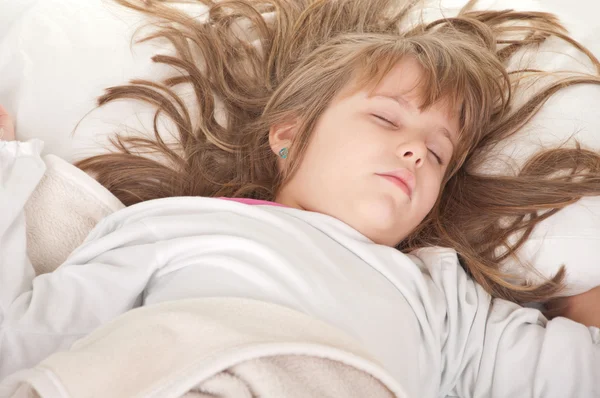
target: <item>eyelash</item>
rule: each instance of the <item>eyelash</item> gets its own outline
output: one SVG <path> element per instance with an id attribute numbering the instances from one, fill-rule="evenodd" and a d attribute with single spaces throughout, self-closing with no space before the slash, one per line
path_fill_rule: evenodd
<path id="1" fill-rule="evenodd" d="M 397 128 L 398 126 L 396 124 L 384 117 L 376 114 L 373 114 L 373 116 L 382 121 L 392 126 Z"/>
<path id="2" fill-rule="evenodd" d="M 375 114 L 373 114 L 373 116 L 382 121 L 392 126 L 397 128 L 398 126 L 394 123 L 382 116 Z M 431 153 L 432 153 L 438 163 L 438 164 L 443 165 L 443 161 L 439 155 L 437 153 L 430 149 L 427 150 Z"/>
<path id="3" fill-rule="evenodd" d="M 436 159 L 438 163 L 438 164 L 443 165 L 443 162 L 440 156 L 436 153 L 430 149 L 428 149 L 430 153 L 431 152 L 433 154 Z"/>

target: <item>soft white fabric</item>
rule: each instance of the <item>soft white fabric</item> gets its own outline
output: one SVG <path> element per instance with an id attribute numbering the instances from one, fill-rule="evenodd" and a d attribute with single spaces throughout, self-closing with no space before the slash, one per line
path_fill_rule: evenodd
<path id="1" fill-rule="evenodd" d="M 0 385 L 0 396 L 7 397 L 28 385 L 43 398 L 78 398 L 107 397 L 118 398 L 151 397 L 162 398 L 179 397 L 188 392 L 220 397 L 237 398 L 260 396 L 265 398 L 340 397 L 407 398 L 402 389 L 379 364 L 375 362 L 359 343 L 342 332 L 307 315 L 279 306 L 258 301 L 232 298 L 210 298 L 172 301 L 131 311 L 79 341 L 68 351 L 54 354 L 35 367 L 13 375 Z"/>
<path id="2" fill-rule="evenodd" d="M 399 393 L 394 394 L 378 380 L 370 374 L 337 361 L 310 356 L 300 355 L 282 356 L 261 358 L 242 363 L 214 376 L 186 394 L 183 398 L 243 398 L 264 397 L 309 398 L 313 397 L 332 398 L 343 397 L 348 398 L 389 398 L 407 396 Z"/>
<path id="3" fill-rule="evenodd" d="M 86 114 L 94 109 L 95 100 L 106 87 L 122 84 L 132 78 L 158 79 L 169 74 L 170 70 L 152 63 L 150 57 L 157 52 L 168 53 L 172 50 L 164 43 L 147 43 L 130 46 L 133 33 L 145 23 L 141 15 L 117 6 L 109 0 L 0 0 L 0 101 L 15 115 L 19 139 L 41 138 L 46 141 L 46 152 L 71 160 L 99 152 L 108 135 L 123 125 L 132 130 L 151 131 L 152 110 L 139 104 L 123 101 L 94 111 L 78 124 Z M 552 98 L 530 125 L 519 134 L 494 150 L 482 171 L 499 174 L 506 173 L 515 168 L 541 147 L 562 144 L 573 135 L 588 148 L 600 149 L 600 116 L 596 110 L 600 103 L 599 87 L 582 86 L 565 90 Z M 519 254 L 522 261 L 531 263 L 545 276 L 552 276 L 563 264 L 567 266 L 569 294 L 580 293 L 600 284 L 600 269 L 596 261 L 600 256 L 600 248 L 594 237 L 600 235 L 600 224 L 596 223 L 598 212 L 589 220 L 578 216 L 600 206 L 600 199 L 596 198 L 567 207 L 561 216 L 551 217 L 534 232 L 535 237 Z M 595 18 L 600 14 L 600 3 L 594 0 L 577 0 L 566 2 L 562 0 L 480 0 L 478 9 L 507 9 L 548 11 L 557 14 L 569 29 L 572 36 L 587 46 L 596 54 L 600 54 L 599 28 Z M 535 60 L 545 69 L 569 69 L 590 70 L 588 63 L 581 64 L 583 58 L 567 45 L 553 41 L 543 47 Z M 442 15 L 452 15 L 466 0 L 433 1 L 425 14 L 425 18 L 436 18 Z M 506 269 L 522 274 L 525 279 L 537 280 L 535 274 L 526 272 L 513 261 L 505 263 Z M 561 231 L 545 241 L 539 240 L 547 230 Z M 202 7 L 188 10 L 193 15 L 200 15 Z"/>
<path id="4" fill-rule="evenodd" d="M 315 397 L 332 398 L 342 397 L 353 398 L 375 397 L 388 398 L 404 396 L 400 394 L 394 394 L 382 385 L 376 378 L 365 372 L 337 361 L 302 355 L 290 355 L 262 358 L 246 362 L 236 366 L 204 382 L 187 394 L 201 394 L 206 398 L 244 397 L 303 398 Z M 190 395 L 191 398 L 197 395 Z"/>
<path id="5" fill-rule="evenodd" d="M 27 231 L 27 253 L 37 274 L 53 271 L 64 262 L 70 253 L 81 244 L 87 235 L 100 220 L 125 206 L 105 188 L 94 179 L 76 167 L 54 155 L 48 155 L 43 158 L 46 165 L 46 172 L 25 206 L 25 211 Z"/>
<path id="6" fill-rule="evenodd" d="M 596 197 L 587 197 L 546 220 L 536 227 L 531 235 L 517 254 L 517 258 L 507 261 L 504 268 L 508 271 L 512 272 L 522 280 L 542 283 L 544 279 L 528 268 L 517 267 L 518 261 L 522 263 L 530 263 L 535 266 L 536 271 L 547 277 L 556 274 L 562 264 L 566 265 L 567 277 L 567 282 L 564 295 L 573 295 L 582 293 L 600 284 L 600 200 Z"/>
<path id="7" fill-rule="evenodd" d="M 16 119 L 17 138 L 24 141 L 34 138 L 42 139 L 45 143 L 44 154 L 54 154 L 68 161 L 101 152 L 107 143 L 107 137 L 115 131 L 123 131 L 122 126 L 143 132 L 152 131 L 153 109 L 131 101 L 123 101 L 96 111 L 96 100 L 109 87 L 124 84 L 134 78 L 158 80 L 171 74 L 173 69 L 152 62 L 151 57 L 158 53 L 172 53 L 172 48 L 163 42 L 134 44 L 134 33 L 149 23 L 141 14 L 124 8 L 110 0 L 18 0 L 0 0 L 0 101 Z M 188 7 L 191 15 L 201 14 L 205 7 Z"/>
<path id="8" fill-rule="evenodd" d="M 0 313 L 0 378 L 33 365 L 54 352 L 69 348 L 75 341 L 134 307 L 190 298 L 246 298 L 276 304 L 307 314 L 349 334 L 378 362 L 411 397 L 459 396 L 464 397 L 555 397 L 600 395 L 600 330 L 560 318 L 548 322 L 540 312 L 500 300 L 494 300 L 464 273 L 453 250 L 440 248 L 421 249 L 409 257 L 390 247 L 377 245 L 336 219 L 320 214 L 272 206 L 251 206 L 224 200 L 200 198 L 173 198 L 151 201 L 124 209 L 101 221 L 84 242 L 55 272 L 34 277 L 32 268 L 25 255 L 21 207 L 40 178 L 41 160 L 32 155 L 31 144 L 20 144 L 15 162 L 14 149 L 2 152 L 3 175 L 24 177 L 16 187 L 10 177 L 0 193 L 0 203 L 11 203 L 12 213 L 0 215 Z"/>

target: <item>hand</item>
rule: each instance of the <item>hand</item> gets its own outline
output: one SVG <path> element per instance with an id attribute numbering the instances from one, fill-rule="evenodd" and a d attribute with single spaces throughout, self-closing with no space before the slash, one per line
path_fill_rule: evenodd
<path id="1" fill-rule="evenodd" d="M 14 124 L 12 118 L 8 113 L 4 107 L 0 104 L 0 140 L 11 141 L 15 139 Z"/>
<path id="2" fill-rule="evenodd" d="M 558 298 L 552 301 L 548 306 L 551 312 L 557 316 L 565 317 L 588 326 L 600 327 L 600 285 L 584 293 L 575 296 Z"/>

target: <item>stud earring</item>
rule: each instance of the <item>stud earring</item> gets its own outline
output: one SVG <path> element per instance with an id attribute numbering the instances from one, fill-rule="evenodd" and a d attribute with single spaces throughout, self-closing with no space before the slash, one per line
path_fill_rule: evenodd
<path id="1" fill-rule="evenodd" d="M 279 155 L 282 159 L 286 159 L 288 155 L 288 149 L 286 146 L 279 151 Z"/>

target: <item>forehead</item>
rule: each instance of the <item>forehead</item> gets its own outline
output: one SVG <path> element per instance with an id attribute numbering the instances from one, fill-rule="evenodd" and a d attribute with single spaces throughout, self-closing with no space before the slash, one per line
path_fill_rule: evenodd
<path id="1" fill-rule="evenodd" d="M 384 89 L 393 91 L 405 96 L 413 95 L 418 97 L 422 90 L 422 83 L 424 79 L 424 71 L 420 64 L 414 59 L 411 57 L 405 57 L 393 66 L 389 72 L 385 75 L 383 77 L 379 83 L 375 86 L 375 90 Z"/>
<path id="2" fill-rule="evenodd" d="M 417 107 L 421 107 L 423 100 L 434 92 L 440 89 L 436 81 L 432 81 L 429 79 L 435 79 L 435 77 L 425 73 L 424 68 L 420 65 L 418 61 L 411 57 L 405 57 L 393 66 L 389 72 L 374 86 L 374 90 L 387 90 L 396 92 L 404 98 L 416 104 Z M 449 92 L 441 93 L 436 103 L 439 108 L 443 108 L 452 113 L 456 113 L 460 107 L 453 104 L 457 99 L 457 93 Z"/>
<path id="3" fill-rule="evenodd" d="M 370 95 L 373 96 L 377 95 L 384 96 L 394 99 L 406 108 L 415 113 L 422 113 L 440 120 L 447 124 L 447 128 L 453 140 L 456 140 L 460 129 L 460 115 L 461 111 L 460 106 L 453 96 L 453 93 L 444 93 L 437 101 L 425 108 L 422 107 L 424 99 L 428 95 L 427 90 L 432 88 L 427 86 L 424 70 L 418 62 L 412 58 L 407 57 L 399 62 L 376 84 L 370 90 Z"/>

